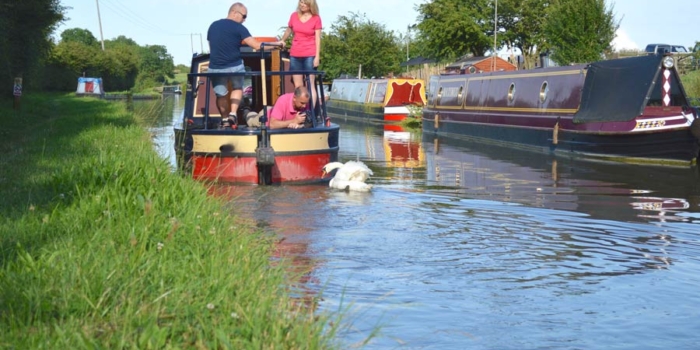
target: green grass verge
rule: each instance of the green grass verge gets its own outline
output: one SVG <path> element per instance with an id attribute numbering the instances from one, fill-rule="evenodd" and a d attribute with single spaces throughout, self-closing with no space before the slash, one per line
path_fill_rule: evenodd
<path id="1" fill-rule="evenodd" d="M 698 105 L 700 98 L 700 70 L 696 70 L 688 73 L 682 76 L 681 77 L 682 82 L 685 90 L 688 96 L 692 98 L 696 105 Z"/>
<path id="2" fill-rule="evenodd" d="M 23 96 L 21 111 L 12 110 L 10 101 L 0 101 L 0 230 L 0 348 L 30 349 L 49 348 L 80 349 L 90 348 L 313 349 L 334 347 L 333 340 L 336 330 L 328 316 L 314 316 L 313 307 L 292 298 L 289 286 L 294 277 L 284 263 L 271 264 L 272 237 L 264 237 L 228 214 L 227 202 L 208 196 L 206 185 L 172 173 L 170 165 L 158 156 L 142 123 L 120 103 L 53 95 Z"/>

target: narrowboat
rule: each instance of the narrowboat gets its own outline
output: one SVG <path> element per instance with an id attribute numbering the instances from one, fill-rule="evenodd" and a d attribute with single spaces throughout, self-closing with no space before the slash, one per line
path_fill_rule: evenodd
<path id="1" fill-rule="evenodd" d="M 179 168 L 184 170 L 196 179 L 228 183 L 260 185 L 271 185 L 321 182 L 328 181 L 322 178 L 322 167 L 326 164 L 337 160 L 339 148 L 339 126 L 327 118 L 323 95 L 317 108 L 309 108 L 305 127 L 297 129 L 270 129 L 264 121 L 268 119 L 268 106 L 272 107 L 280 95 L 295 90 L 291 80 L 291 74 L 302 74 L 308 84 L 310 74 L 318 75 L 316 81 L 322 81 L 323 72 L 288 71 L 289 60 L 281 50 L 268 48 L 258 51 L 246 46 L 240 50 L 247 70 L 243 73 L 208 73 L 209 54 L 193 56 L 185 98 L 182 125 L 175 127 L 175 147 Z M 244 75 L 243 98 L 237 113 L 238 119 L 231 125 L 223 124 L 216 103 L 216 96 L 209 80 L 215 75 Z M 245 120 L 251 112 L 259 112 L 261 117 L 258 126 Z M 256 38 L 262 43 L 276 41 L 276 38 Z"/>
<path id="2" fill-rule="evenodd" d="M 425 85 L 422 79 L 404 78 L 358 79 L 335 79 L 332 84 L 330 98 L 327 102 L 328 113 L 348 118 L 365 119 L 375 122 L 396 122 L 404 119 L 413 112 L 412 108 L 420 109 L 425 103 Z"/>
<path id="3" fill-rule="evenodd" d="M 685 166 L 696 164 L 699 150 L 700 124 L 696 110 L 690 105 L 671 56 L 652 55 L 617 59 L 572 66 L 501 72 L 431 76 L 428 85 L 428 103 L 423 109 L 422 130 L 427 133 L 500 144 L 543 152 L 580 156 L 635 163 L 648 163 Z"/>

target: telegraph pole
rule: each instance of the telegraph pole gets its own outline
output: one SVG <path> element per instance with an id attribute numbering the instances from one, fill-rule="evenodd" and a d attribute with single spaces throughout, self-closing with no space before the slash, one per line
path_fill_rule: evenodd
<path id="1" fill-rule="evenodd" d="M 193 35 L 195 34 L 191 33 L 191 46 L 192 54 L 194 55 L 193 37 Z"/>
<path id="2" fill-rule="evenodd" d="M 495 0 L 495 4 L 494 25 L 494 49 L 493 56 L 494 54 L 493 63 L 493 67 L 492 71 L 496 71 L 496 63 L 497 47 L 496 49 L 497 43 L 497 16 L 498 0 Z"/>
<path id="3" fill-rule="evenodd" d="M 97 8 L 98 20 L 100 32 L 101 39 L 101 43 L 102 51 L 105 51 L 103 34 L 102 29 L 101 19 L 100 12 L 99 4 L 99 0 L 96 0 Z"/>
<path id="4" fill-rule="evenodd" d="M 199 33 L 200 41 L 200 46 L 201 50 L 200 53 L 204 53 L 203 46 L 202 35 L 203 34 Z"/>

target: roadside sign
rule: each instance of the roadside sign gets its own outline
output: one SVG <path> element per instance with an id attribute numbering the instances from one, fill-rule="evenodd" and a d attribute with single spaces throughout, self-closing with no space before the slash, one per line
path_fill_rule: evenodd
<path id="1" fill-rule="evenodd" d="M 14 81 L 14 87 L 13 92 L 14 96 L 18 97 L 22 95 L 22 78 L 15 78 Z"/>

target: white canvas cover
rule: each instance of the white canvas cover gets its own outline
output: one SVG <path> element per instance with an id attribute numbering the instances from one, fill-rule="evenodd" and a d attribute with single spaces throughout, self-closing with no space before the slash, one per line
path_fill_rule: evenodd
<path id="1" fill-rule="evenodd" d="M 102 78 L 80 77 L 78 80 L 78 84 L 76 92 L 78 94 L 96 95 L 100 95 L 104 94 L 102 83 Z"/>

